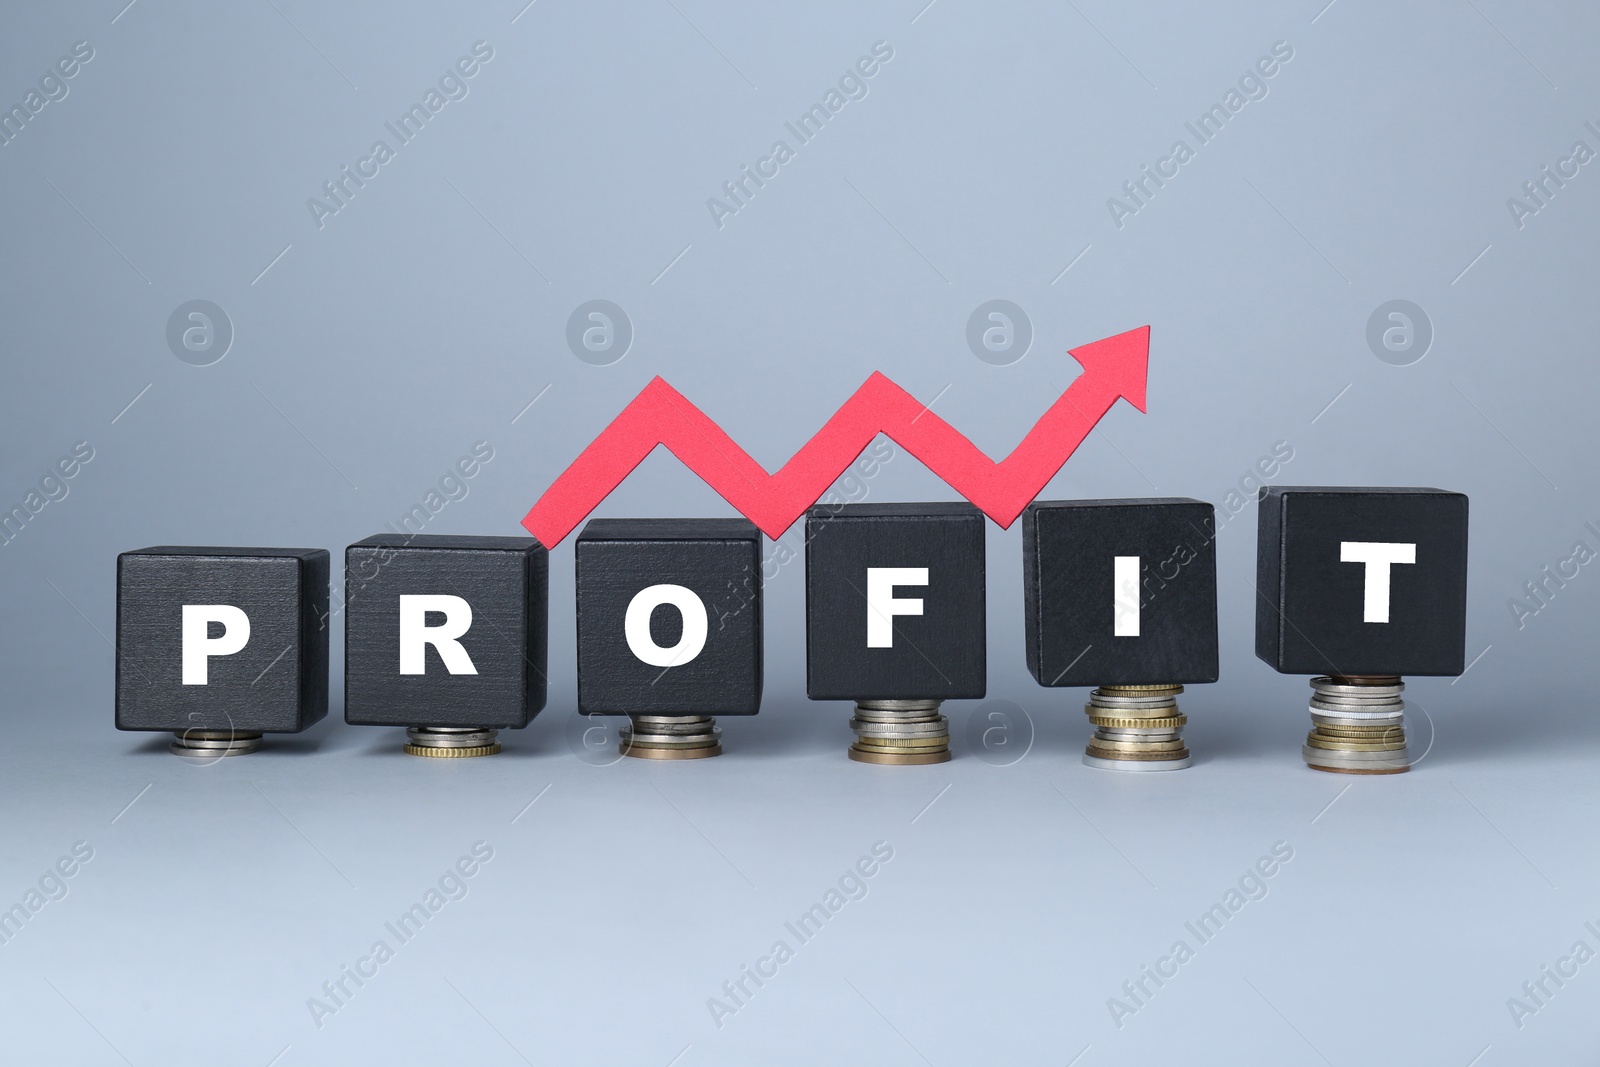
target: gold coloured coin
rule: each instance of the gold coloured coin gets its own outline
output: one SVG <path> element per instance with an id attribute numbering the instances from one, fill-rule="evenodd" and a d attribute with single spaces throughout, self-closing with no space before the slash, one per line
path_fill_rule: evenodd
<path id="1" fill-rule="evenodd" d="M 1171 703 L 1146 707 L 1109 707 L 1090 703 L 1085 705 L 1084 712 L 1092 721 L 1099 717 L 1132 718 L 1169 718 L 1181 715 L 1176 705 Z"/>
<path id="2" fill-rule="evenodd" d="M 658 747 L 637 745 L 631 746 L 623 745 L 619 748 L 623 755 L 636 758 L 666 760 L 680 760 L 706 758 L 722 754 L 722 748 L 719 742 L 708 746 L 696 746 Z"/>
<path id="3" fill-rule="evenodd" d="M 926 765 L 947 762 L 952 758 L 948 750 L 932 752 L 875 752 L 851 746 L 847 752 L 848 757 L 853 761 L 883 765 Z"/>
<path id="4" fill-rule="evenodd" d="M 948 748 L 948 736 L 923 738 L 887 738 L 869 737 L 859 738 L 854 744 L 865 749 L 894 750 L 908 750 Z"/>
<path id="5" fill-rule="evenodd" d="M 1322 738 L 1313 733 L 1307 739 L 1306 744 L 1310 747 L 1335 752 L 1343 751 L 1352 752 L 1380 752 L 1404 750 L 1407 746 L 1404 737 L 1391 741 L 1338 741 Z"/>
<path id="6" fill-rule="evenodd" d="M 1115 741 L 1094 737 L 1089 742 L 1089 748 L 1110 752 L 1171 752 L 1184 748 L 1184 742 L 1180 739 L 1143 742 Z"/>
<path id="7" fill-rule="evenodd" d="M 1191 755 L 1180 743 L 1179 747 L 1173 750 L 1137 752 L 1120 752 L 1110 754 L 1091 745 L 1086 750 L 1086 756 L 1115 761 L 1144 762 L 1162 762 L 1186 759 Z"/>
<path id="8" fill-rule="evenodd" d="M 1316 763 L 1308 762 L 1307 766 L 1313 769 L 1326 772 L 1357 775 L 1379 775 L 1403 773 L 1409 771 L 1409 765 L 1401 765 L 1389 767 L 1381 767 L 1361 768 L 1325 765 Z"/>
<path id="9" fill-rule="evenodd" d="M 1188 723 L 1186 715 L 1144 718 L 1120 716 L 1115 717 L 1091 714 L 1089 718 L 1092 726 L 1119 729 L 1179 729 Z"/>
<path id="10" fill-rule="evenodd" d="M 422 746 L 406 743 L 403 748 L 406 753 L 415 756 L 433 758 L 456 758 L 486 756 L 501 752 L 501 746 L 498 742 L 488 745 L 468 747 L 442 747 Z"/>

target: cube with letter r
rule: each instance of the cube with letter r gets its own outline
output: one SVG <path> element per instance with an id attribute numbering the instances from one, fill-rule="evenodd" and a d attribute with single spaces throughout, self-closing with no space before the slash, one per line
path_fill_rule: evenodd
<path id="1" fill-rule="evenodd" d="M 754 524 L 744 519 L 595 519 L 586 524 L 575 545 L 579 710 L 584 714 L 749 715 L 758 713 L 762 692 L 762 567 L 760 534 Z"/>
<path id="2" fill-rule="evenodd" d="M 544 707 L 546 692 L 548 553 L 535 539 L 524 537 L 383 534 L 349 545 L 345 558 L 346 680 L 346 722 L 362 725 L 522 728 Z"/>
<path id="3" fill-rule="evenodd" d="M 1468 498 L 1463 494 L 1428 488 L 1270 487 L 1261 491 L 1257 553 L 1256 654 L 1284 674 L 1458 676 L 1464 667 L 1467 575 Z"/>
<path id="4" fill-rule="evenodd" d="M 117 560 L 116 724 L 119 729 L 161 731 L 230 730 L 297 733 L 326 716 L 328 701 L 328 551 L 317 549 L 159 546 L 121 553 Z"/>
<path id="5" fill-rule="evenodd" d="M 986 690 L 985 517 L 973 504 L 941 503 L 820 505 L 809 509 L 806 521 L 807 694 L 812 699 L 943 699 L 983 697 Z"/>
<path id="6" fill-rule="evenodd" d="M 1025 641 L 1028 669 L 1042 686 L 1084 686 L 1215 682 L 1219 673 L 1214 509 L 1209 503 L 1185 498 L 1145 498 L 1034 502 L 1023 514 Z"/>

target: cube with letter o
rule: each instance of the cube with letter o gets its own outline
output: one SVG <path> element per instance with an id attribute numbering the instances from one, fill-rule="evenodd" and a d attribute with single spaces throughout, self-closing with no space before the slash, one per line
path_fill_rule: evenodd
<path id="1" fill-rule="evenodd" d="M 743 519 L 593 519 L 584 526 L 575 545 L 579 709 L 583 714 L 672 715 L 750 715 L 758 713 L 763 690 L 761 535 L 753 524 Z"/>

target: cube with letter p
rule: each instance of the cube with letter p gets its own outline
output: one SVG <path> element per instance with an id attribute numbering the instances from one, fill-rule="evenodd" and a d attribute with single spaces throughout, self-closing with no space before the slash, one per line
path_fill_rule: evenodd
<path id="1" fill-rule="evenodd" d="M 328 703 L 328 603 L 329 553 L 320 549 L 237 548 L 160 546 L 122 553 L 118 558 L 116 669 L 116 726 L 122 730 L 183 731 L 299 732 L 325 716 Z"/>

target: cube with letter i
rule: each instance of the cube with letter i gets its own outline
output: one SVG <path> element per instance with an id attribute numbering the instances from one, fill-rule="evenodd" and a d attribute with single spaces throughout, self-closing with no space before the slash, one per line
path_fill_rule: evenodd
<path id="1" fill-rule="evenodd" d="M 1176 703 L 1185 683 L 1216 682 L 1219 670 L 1214 507 L 1184 497 L 1110 500 L 1036 501 L 1023 515 L 1025 638 L 1027 667 L 1041 686 L 1094 686 L 1085 709 L 1096 730 L 1084 754 L 1084 763 L 1098 768 L 1127 771 L 1177 770 L 1191 764 L 1181 731 L 1187 720 Z"/>
<path id="2" fill-rule="evenodd" d="M 1219 673 L 1214 509 L 1210 503 L 1182 498 L 1035 501 L 1023 515 L 1025 642 L 1028 669 L 1042 686 L 1080 686 L 1215 682 Z"/>

